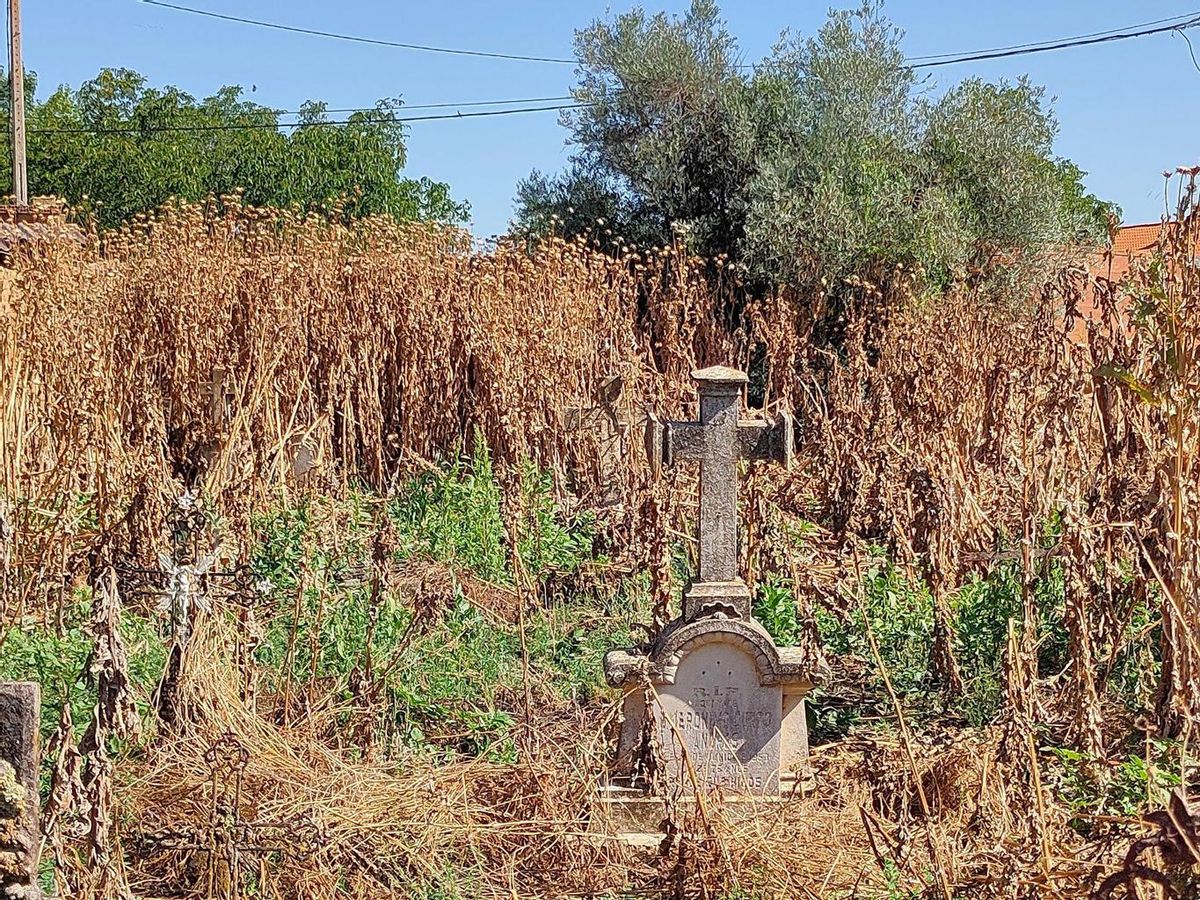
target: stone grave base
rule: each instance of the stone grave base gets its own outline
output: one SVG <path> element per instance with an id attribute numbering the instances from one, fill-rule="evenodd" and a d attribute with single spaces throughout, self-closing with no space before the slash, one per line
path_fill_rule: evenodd
<path id="1" fill-rule="evenodd" d="M 617 752 L 611 772 L 613 779 L 630 776 L 645 749 L 647 725 L 651 728 L 662 775 L 668 785 L 685 785 L 694 782 L 703 794 L 780 795 L 782 775 L 805 764 L 809 752 L 804 698 L 813 686 L 810 664 L 800 648 L 776 646 L 768 632 L 753 618 L 732 618 L 719 614 L 691 620 L 676 619 L 647 650 L 611 650 L 605 656 L 605 674 L 610 685 L 624 689 Z"/>
<path id="2" fill-rule="evenodd" d="M 596 843 L 614 841 L 639 849 L 656 850 L 666 836 L 662 828 L 667 815 L 668 803 L 665 797 L 649 795 L 643 788 L 630 786 L 625 780 L 617 778 L 600 785 L 598 790 L 600 802 L 597 815 L 592 824 Z M 786 773 L 780 776 L 780 790 L 778 794 L 762 795 L 744 795 L 732 794 L 705 798 L 705 804 L 720 805 L 722 816 L 736 820 L 756 816 L 807 794 L 816 782 L 812 773 L 808 768 L 797 773 Z M 679 815 L 690 815 L 695 809 L 698 800 L 692 795 L 684 794 L 674 801 Z"/>

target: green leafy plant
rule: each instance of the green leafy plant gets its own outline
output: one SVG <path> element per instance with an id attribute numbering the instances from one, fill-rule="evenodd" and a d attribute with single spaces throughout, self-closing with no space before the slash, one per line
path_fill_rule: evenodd
<path id="1" fill-rule="evenodd" d="M 1051 747 L 1048 752 L 1058 765 L 1050 772 L 1057 793 L 1074 811 L 1091 815 L 1111 814 L 1136 817 L 1150 809 L 1166 806 L 1170 789 L 1180 785 L 1180 755 L 1183 747 L 1177 742 L 1155 738 L 1139 753 L 1133 753 L 1113 764 L 1104 762 L 1069 748 Z M 1081 819 L 1076 822 L 1076 827 L 1086 829 L 1090 822 Z"/>
<path id="2" fill-rule="evenodd" d="M 753 615 L 765 627 L 778 646 L 792 646 L 798 641 L 800 629 L 796 601 L 789 583 L 779 575 L 773 573 L 760 585 L 753 607 Z"/>
<path id="3" fill-rule="evenodd" d="M 486 447 L 479 441 L 471 460 L 428 471 L 404 484 L 388 502 L 353 493 L 344 501 L 304 502 L 271 510 L 257 521 L 259 540 L 252 556 L 252 569 L 275 605 L 255 657 L 277 692 L 318 680 L 349 698 L 351 674 L 369 657 L 383 673 L 387 728 L 410 750 L 438 757 L 461 755 L 511 758 L 515 750 L 508 734 L 515 720 L 511 699 L 522 695 L 521 638 L 515 629 L 482 614 L 468 601 L 453 573 L 459 571 L 501 585 L 514 585 L 500 505 L 501 495 Z M 616 591 L 603 618 L 585 607 L 530 611 L 525 626 L 531 676 L 565 698 L 585 703 L 599 692 L 602 654 L 614 645 L 630 642 L 630 625 L 648 600 L 645 579 L 633 579 Z M 534 579 L 577 571 L 592 558 L 592 517 L 566 514 L 555 500 L 550 477 L 527 465 L 522 476 L 522 519 L 517 530 L 521 558 Z M 387 516 L 396 537 L 398 559 L 425 558 L 449 564 L 451 585 L 446 607 L 414 628 L 414 611 L 396 591 L 373 592 L 368 574 L 372 561 L 373 515 Z"/>
<path id="4" fill-rule="evenodd" d="M 999 565 L 983 578 L 974 578 L 953 597 L 956 631 L 956 652 L 964 677 L 965 695 L 959 704 L 970 725 L 983 725 L 991 721 L 999 710 L 1002 698 L 1004 657 L 1010 620 L 1019 622 L 1023 614 L 1020 563 L 1010 560 Z M 1067 659 L 1067 635 L 1063 625 L 1064 585 L 1062 565 L 1054 562 L 1046 567 L 1034 581 L 1031 587 L 1038 614 L 1039 643 L 1038 648 L 1039 674 L 1045 676 L 1060 670 Z"/>
<path id="5" fill-rule="evenodd" d="M 593 513 L 585 511 L 567 517 L 554 498 L 554 485 L 551 473 L 527 463 L 522 469 L 521 493 L 525 516 L 521 524 L 518 542 L 521 559 L 528 572 L 536 578 L 551 572 L 568 573 L 575 571 L 592 556 L 592 535 L 595 517 Z"/>
<path id="6" fill-rule="evenodd" d="M 63 704 L 69 702 L 72 720 L 79 731 L 90 721 L 95 701 L 94 688 L 88 685 L 89 675 L 85 668 L 94 643 L 86 630 L 90 615 L 91 590 L 86 588 L 77 592 L 72 603 L 65 609 L 61 631 L 36 621 L 19 622 L 9 629 L 0 648 L 0 681 L 37 681 L 42 687 L 41 732 L 45 741 L 57 727 Z M 125 608 L 120 615 L 120 633 L 126 647 L 130 675 L 139 711 L 145 715 L 150 693 L 160 677 L 166 660 L 166 642 L 152 621 Z"/>
<path id="7" fill-rule="evenodd" d="M 929 689 L 928 656 L 933 634 L 933 614 L 932 599 L 924 585 L 910 581 L 900 569 L 892 564 L 881 551 L 876 551 L 863 582 L 865 612 L 885 665 L 896 690 L 903 694 L 923 693 Z M 835 614 L 828 610 L 817 610 L 817 623 L 822 645 L 833 653 L 858 657 L 868 661 L 872 660 L 861 610 L 852 609 L 844 614 Z"/>
<path id="8" fill-rule="evenodd" d="M 401 554 L 406 556 L 421 555 L 440 561 L 463 566 L 480 578 L 497 583 L 512 583 L 504 542 L 504 525 L 500 507 L 501 497 L 486 444 L 478 440 L 469 464 L 458 462 L 444 469 L 424 473 L 405 485 L 389 503 L 389 511 L 398 528 Z"/>

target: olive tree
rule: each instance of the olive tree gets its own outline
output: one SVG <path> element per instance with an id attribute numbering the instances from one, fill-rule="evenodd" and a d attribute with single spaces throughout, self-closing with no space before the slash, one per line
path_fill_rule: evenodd
<path id="1" fill-rule="evenodd" d="M 580 78 L 573 94 L 581 107 L 563 114 L 575 151 L 568 172 L 556 177 L 536 172 L 518 187 L 516 231 L 536 235 L 549 230 L 582 231 L 602 216 L 628 240 L 654 244 L 682 238 L 700 255 L 726 254 L 754 285 L 834 283 L 853 273 L 901 264 L 923 274 L 932 289 L 968 271 L 998 277 L 1005 270 L 1034 271 L 1048 249 L 1103 240 L 1112 208 L 1083 190 L 1079 168 L 1052 153 L 1057 124 L 1042 90 L 1025 81 L 992 83 L 969 78 L 938 96 L 903 60 L 901 33 L 872 1 L 853 11 L 833 12 L 817 34 L 803 39 L 785 32 L 766 59 L 748 66 L 713 0 L 694 0 L 684 16 L 649 15 L 638 9 L 591 25 L 575 35 Z"/>

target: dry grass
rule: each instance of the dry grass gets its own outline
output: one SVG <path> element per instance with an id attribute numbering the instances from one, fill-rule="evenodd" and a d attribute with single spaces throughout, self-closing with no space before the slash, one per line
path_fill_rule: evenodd
<path id="1" fill-rule="evenodd" d="M 602 716 L 548 701 L 516 765 L 375 758 L 329 742 L 347 710 L 320 702 L 297 724 L 245 698 L 236 635 L 219 617 L 201 618 L 179 670 L 177 723 L 127 745 L 113 772 L 103 745 L 116 729 L 82 741 L 83 779 L 70 799 L 77 821 L 53 847 L 76 897 L 176 896 L 198 882 L 195 858 L 139 848 L 132 836 L 205 821 L 206 748 L 229 731 L 248 749 L 244 818 L 311 820 L 325 838 L 310 856 L 271 856 L 256 888 L 265 897 L 403 896 L 456 872 L 473 872 L 464 896 L 562 896 L 636 887 L 673 896 L 845 896 L 1082 897 L 1124 850 L 1103 828 L 1085 842 L 1045 783 L 1038 736 L 1106 759 L 1118 731 L 1106 703 L 1113 661 L 1130 647 L 1134 610 L 1148 606 L 1162 627 L 1163 678 L 1143 705 L 1150 728 L 1188 743 L 1200 718 L 1200 524 L 1196 452 L 1200 371 L 1197 269 L 1183 264 L 1200 230 L 1189 183 L 1160 267 L 1135 274 L 1132 301 L 1068 272 L 1028 310 L 996 310 L 963 285 L 932 301 L 914 298 L 911 273 L 889 272 L 847 286 L 840 356 L 813 338 L 831 327 L 822 303 L 784 293 L 752 304 L 733 328 L 726 319 L 738 295 L 734 279 L 672 247 L 610 256 L 564 241 L 476 253 L 456 234 L 374 220 L 347 227 L 239 207 L 176 209 L 84 247 L 66 243 L 34 248 L 15 261 L 18 284 L 0 307 L 0 594 L 5 620 L 58 621 L 72 591 L 119 561 L 149 562 L 166 544 L 165 519 L 184 488 L 196 488 L 221 512 L 233 557 L 246 550 L 250 514 L 277 493 L 342 492 L 357 478 L 383 493 L 431 460 L 454 457 L 481 434 L 515 503 L 516 464 L 534 459 L 583 505 L 604 506 L 605 524 L 630 567 L 648 567 L 662 595 L 667 537 L 689 520 L 686 477 L 652 485 L 637 449 L 641 410 L 688 416 L 693 365 L 767 358 L 766 402 L 794 408 L 801 421 L 801 463 L 791 474 L 758 473 L 747 486 L 746 571 L 786 571 L 813 604 L 853 613 L 861 542 L 882 543 L 932 589 L 939 623 L 931 664 L 951 695 L 961 688 L 948 599 L 962 583 L 1010 554 L 1025 573 L 1025 612 L 1010 638 L 1002 724 L 984 732 L 852 741 L 817 751 L 818 788 L 758 820 L 676 814 L 674 843 L 658 858 L 595 842 L 593 786 L 605 763 Z M 1058 678 L 1037 682 L 1034 581 L 1051 559 L 1063 565 L 1070 664 Z M 523 629 L 522 593 L 481 584 L 467 589 L 499 621 Z M 779 516 L 814 518 L 827 526 L 800 556 L 776 526 Z M 397 576 L 433 606 L 445 573 L 414 570 Z M 1084 343 L 1068 341 L 1084 291 L 1100 292 Z M 590 426 L 615 421 L 617 453 Z M 80 758 L 60 753 L 60 787 Z M 1062 530 L 1048 547 L 1042 527 L 1053 520 Z"/>

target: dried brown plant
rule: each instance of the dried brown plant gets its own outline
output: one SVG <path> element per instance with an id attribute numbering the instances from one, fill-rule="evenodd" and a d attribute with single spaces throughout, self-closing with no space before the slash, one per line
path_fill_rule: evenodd
<path id="1" fill-rule="evenodd" d="M 638 448 L 642 416 L 695 414 L 689 369 L 718 362 L 755 369 L 765 405 L 790 409 L 799 419 L 799 464 L 789 473 L 756 472 L 747 487 L 746 569 L 788 574 L 804 601 L 853 614 L 856 546 L 880 543 L 931 590 L 937 624 L 930 662 L 950 698 L 961 688 L 950 596 L 970 577 L 1012 560 L 1023 574 L 1024 612 L 1010 627 L 1002 721 L 993 730 L 924 745 L 905 729 L 897 746 L 842 744 L 817 751 L 818 787 L 765 819 L 679 817 L 670 859 L 646 859 L 597 837 L 594 780 L 605 762 L 599 721 L 545 699 L 528 678 L 517 708 L 540 711 L 537 752 L 508 767 L 474 761 L 439 767 L 355 757 L 334 739 L 342 707 L 328 698 L 306 698 L 304 727 L 255 700 L 242 636 L 200 619 L 174 689 L 188 717 L 112 767 L 101 746 L 86 747 L 91 773 L 78 788 L 79 751 L 61 739 L 52 848 L 69 884 L 98 897 L 186 890 L 186 863 L 118 839 L 114 822 L 146 834 L 201 819 L 206 748 L 229 731 L 249 750 L 246 816 L 311 818 L 328 838 L 312 856 L 273 861 L 268 888 L 278 897 L 393 897 L 465 859 L 480 864 L 487 896 L 559 896 L 639 885 L 682 896 L 712 896 L 734 886 L 766 896 L 887 897 L 889 876 L 930 896 L 1079 898 L 1117 866 L 1123 850 L 1083 840 L 1045 784 L 1039 734 L 1104 760 L 1116 729 L 1106 689 L 1138 608 L 1155 608 L 1163 674 L 1149 708 L 1157 733 L 1194 741 L 1200 710 L 1200 462 L 1200 276 L 1193 172 L 1185 182 L 1159 257 L 1119 287 L 1066 270 L 1025 308 L 999 308 L 964 283 L 929 297 L 916 273 L 898 269 L 836 287 L 839 305 L 785 291 L 744 303 L 735 279 L 671 246 L 601 254 L 581 241 L 475 249 L 461 233 L 373 218 L 350 226 L 230 203 L 175 207 L 88 242 L 48 242 L 18 250 L 0 309 L 0 607 L 9 623 L 32 616 L 53 627 L 76 585 L 104 578 L 94 560 L 152 561 L 177 498 L 195 489 L 223 515 L 232 543 L 246 545 L 252 511 L 279 493 L 340 492 L 358 478 L 383 494 L 430 461 L 458 457 L 479 435 L 503 473 L 530 459 L 554 473 L 559 490 L 597 508 L 610 540 L 654 576 L 657 627 L 666 614 L 669 541 L 687 532 L 693 498 L 687 476 L 655 483 Z M 1069 666 L 1054 679 L 1038 679 L 1035 582 L 1051 563 L 1063 567 Z M 453 579 L 435 567 L 381 573 L 382 550 L 370 578 L 408 585 L 414 607 L 435 615 Z M 456 581 L 487 615 L 520 629 L 530 584 L 509 590 Z M 351 733 L 369 736 L 376 660 L 362 660 Z M 823 523 L 804 551 L 783 547 L 779 516 Z M 106 692 L 125 684 L 116 646 L 104 651 Z M 75 840 L 108 840 L 89 857 L 69 850 Z M 618 449 L 597 438 L 597 409 Z M 98 606 L 96 627 L 108 628 L 116 612 Z M 108 880 L 87 874 L 103 862 Z"/>

